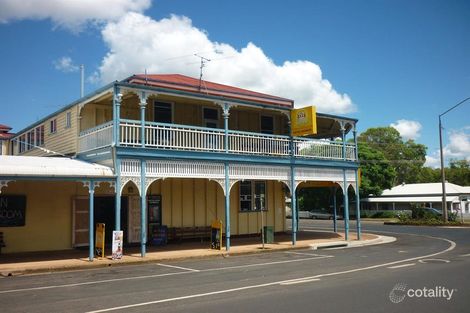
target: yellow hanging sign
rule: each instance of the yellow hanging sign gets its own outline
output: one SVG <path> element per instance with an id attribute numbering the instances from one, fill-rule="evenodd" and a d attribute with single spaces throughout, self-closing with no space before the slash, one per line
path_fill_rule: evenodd
<path id="1" fill-rule="evenodd" d="M 309 106 L 304 108 L 296 109 L 291 110 L 291 130 L 292 136 L 301 136 L 312 135 L 317 133 L 316 113 L 316 106 Z"/>
<path id="2" fill-rule="evenodd" d="M 95 253 L 97 257 L 101 257 L 104 258 L 105 240 L 105 224 L 103 223 L 97 223 L 96 226 L 95 248 Z"/>

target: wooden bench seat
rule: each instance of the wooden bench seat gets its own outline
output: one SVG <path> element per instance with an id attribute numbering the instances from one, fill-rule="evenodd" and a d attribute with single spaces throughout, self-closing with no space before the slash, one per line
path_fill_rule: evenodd
<path id="1" fill-rule="evenodd" d="M 174 241 L 178 240 L 180 241 L 184 239 L 200 239 L 202 243 L 203 239 L 210 239 L 211 233 L 211 226 L 201 226 L 199 227 L 172 227 L 168 228 L 168 233 L 167 235 L 168 241 Z"/>

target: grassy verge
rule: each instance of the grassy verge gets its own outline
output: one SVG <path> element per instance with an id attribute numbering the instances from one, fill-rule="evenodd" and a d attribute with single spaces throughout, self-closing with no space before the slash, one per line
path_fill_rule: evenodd
<path id="1" fill-rule="evenodd" d="M 410 220 L 406 221 L 399 221 L 391 222 L 393 221 L 385 222 L 383 223 L 386 225 L 403 225 L 422 226 L 459 226 L 470 227 L 470 223 L 465 223 L 454 221 L 447 222 L 436 220 Z"/>

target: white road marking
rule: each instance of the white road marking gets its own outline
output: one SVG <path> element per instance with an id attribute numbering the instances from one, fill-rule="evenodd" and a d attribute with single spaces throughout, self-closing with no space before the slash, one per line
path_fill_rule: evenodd
<path id="1" fill-rule="evenodd" d="M 405 264 L 399 265 L 387 267 L 389 269 L 394 269 L 399 268 L 413 266 L 417 264 L 415 263 L 409 263 Z"/>
<path id="2" fill-rule="evenodd" d="M 450 263 L 450 260 L 442 259 L 420 259 L 418 262 L 425 264 L 431 262 L 435 262 Z"/>
<path id="3" fill-rule="evenodd" d="M 252 267 L 270 265 L 282 264 L 289 263 L 300 262 L 304 261 L 321 259 L 326 258 L 335 257 L 326 255 L 322 256 L 298 259 L 291 260 L 277 261 L 262 263 L 258 263 L 241 265 L 225 267 L 200 270 L 200 272 L 214 271 L 218 271 L 222 270 L 231 269 L 241 268 Z"/>
<path id="4" fill-rule="evenodd" d="M 199 270 L 180 267 L 171 266 L 164 264 L 159 263 L 158 265 L 178 268 L 186 270 L 183 272 L 179 272 L 160 274 L 129 277 L 112 279 L 77 283 L 72 284 L 56 285 L 18 289 L 0 291 L 0 294 L 12 293 L 17 292 L 38 290 L 42 290 L 58 288 L 63 288 L 97 284 L 114 282 L 119 281 L 133 280 L 144 279 L 167 276 L 186 274 L 201 272 L 207 272 L 241 268 L 271 265 L 289 263 L 299 262 L 334 257 L 332 256 L 319 256 L 317 257 L 305 258 L 299 259 L 279 261 L 275 261 L 271 262 L 250 264 L 226 267 L 205 269 Z"/>
<path id="5" fill-rule="evenodd" d="M 86 313 L 96 313 L 113 311 L 126 309 L 149 305 L 154 304 L 158 304 L 162 303 L 188 299 L 208 296 L 233 292 L 251 289 L 266 287 L 270 286 L 277 285 L 284 281 L 277 281 L 279 282 L 274 282 L 257 285 L 247 286 L 211 292 L 196 294 L 191 295 L 165 299 L 153 301 L 134 304 L 115 307 L 103 309 L 92 311 Z"/>
<path id="6" fill-rule="evenodd" d="M 324 255 L 313 253 L 296 252 L 294 252 L 296 251 L 287 251 L 283 253 L 290 254 L 302 255 L 315 256 L 331 257 L 333 257 L 328 255 Z"/>
<path id="7" fill-rule="evenodd" d="M 318 278 L 315 278 L 311 279 L 297 279 L 289 281 L 286 281 L 279 284 L 281 285 L 290 285 L 306 283 L 316 281 L 320 281 L 320 279 Z"/>
<path id="8" fill-rule="evenodd" d="M 470 253 L 466 254 L 463 254 L 459 256 L 466 257 L 470 256 Z"/>
<path id="9" fill-rule="evenodd" d="M 277 285 L 281 285 L 287 283 L 295 281 L 291 279 L 290 280 L 286 280 L 256 285 L 253 285 L 217 291 L 190 295 L 173 298 L 170 298 L 147 302 L 133 304 L 122 306 L 113 307 L 87 312 L 88 313 L 94 313 L 114 311 L 119 310 L 155 304 L 201 297 L 218 294 L 222 294 L 251 289 L 260 288 Z M 296 279 L 297 281 L 319 279 L 319 278 L 346 274 L 389 266 L 409 261 L 413 261 L 433 257 L 450 251 L 456 248 L 456 243 L 445 238 L 425 236 L 446 241 L 450 243 L 450 246 L 446 249 L 432 254 L 401 260 L 359 268 L 348 270 L 303 277 Z"/>
<path id="10" fill-rule="evenodd" d="M 158 263 L 155 265 L 163 266 L 161 267 L 166 267 L 178 269 L 189 271 L 195 272 L 199 272 L 200 270 L 188 268 L 186 267 L 182 267 L 173 265 Z"/>
<path id="11" fill-rule="evenodd" d="M 160 274 L 140 276 L 120 278 L 104 280 L 93 281 L 78 283 L 59 285 L 53 285 L 38 287 L 25 288 L 21 289 L 16 289 L 0 291 L 0 294 L 3 294 L 23 291 L 44 290 L 48 289 L 61 288 L 73 287 L 87 285 L 99 284 L 103 283 L 107 283 L 119 281 L 134 280 L 150 278 L 169 276 L 176 275 L 192 273 L 188 271 L 183 272 L 179 272 Z"/>

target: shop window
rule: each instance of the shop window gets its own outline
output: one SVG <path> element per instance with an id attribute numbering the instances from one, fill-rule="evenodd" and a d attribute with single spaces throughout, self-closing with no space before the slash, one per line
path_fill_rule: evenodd
<path id="1" fill-rule="evenodd" d="M 272 116 L 268 116 L 262 115 L 260 119 L 261 131 L 261 133 L 268 134 L 274 134 L 274 120 Z"/>
<path id="2" fill-rule="evenodd" d="M 265 211 L 267 210 L 266 201 L 266 182 L 262 181 L 244 181 L 240 183 L 240 212 L 256 212 L 261 210 Z"/>
<path id="3" fill-rule="evenodd" d="M 154 120 L 155 122 L 166 123 L 172 123 L 173 121 L 173 117 L 172 119 L 173 113 L 172 103 L 161 102 L 155 101 L 154 104 Z"/>

